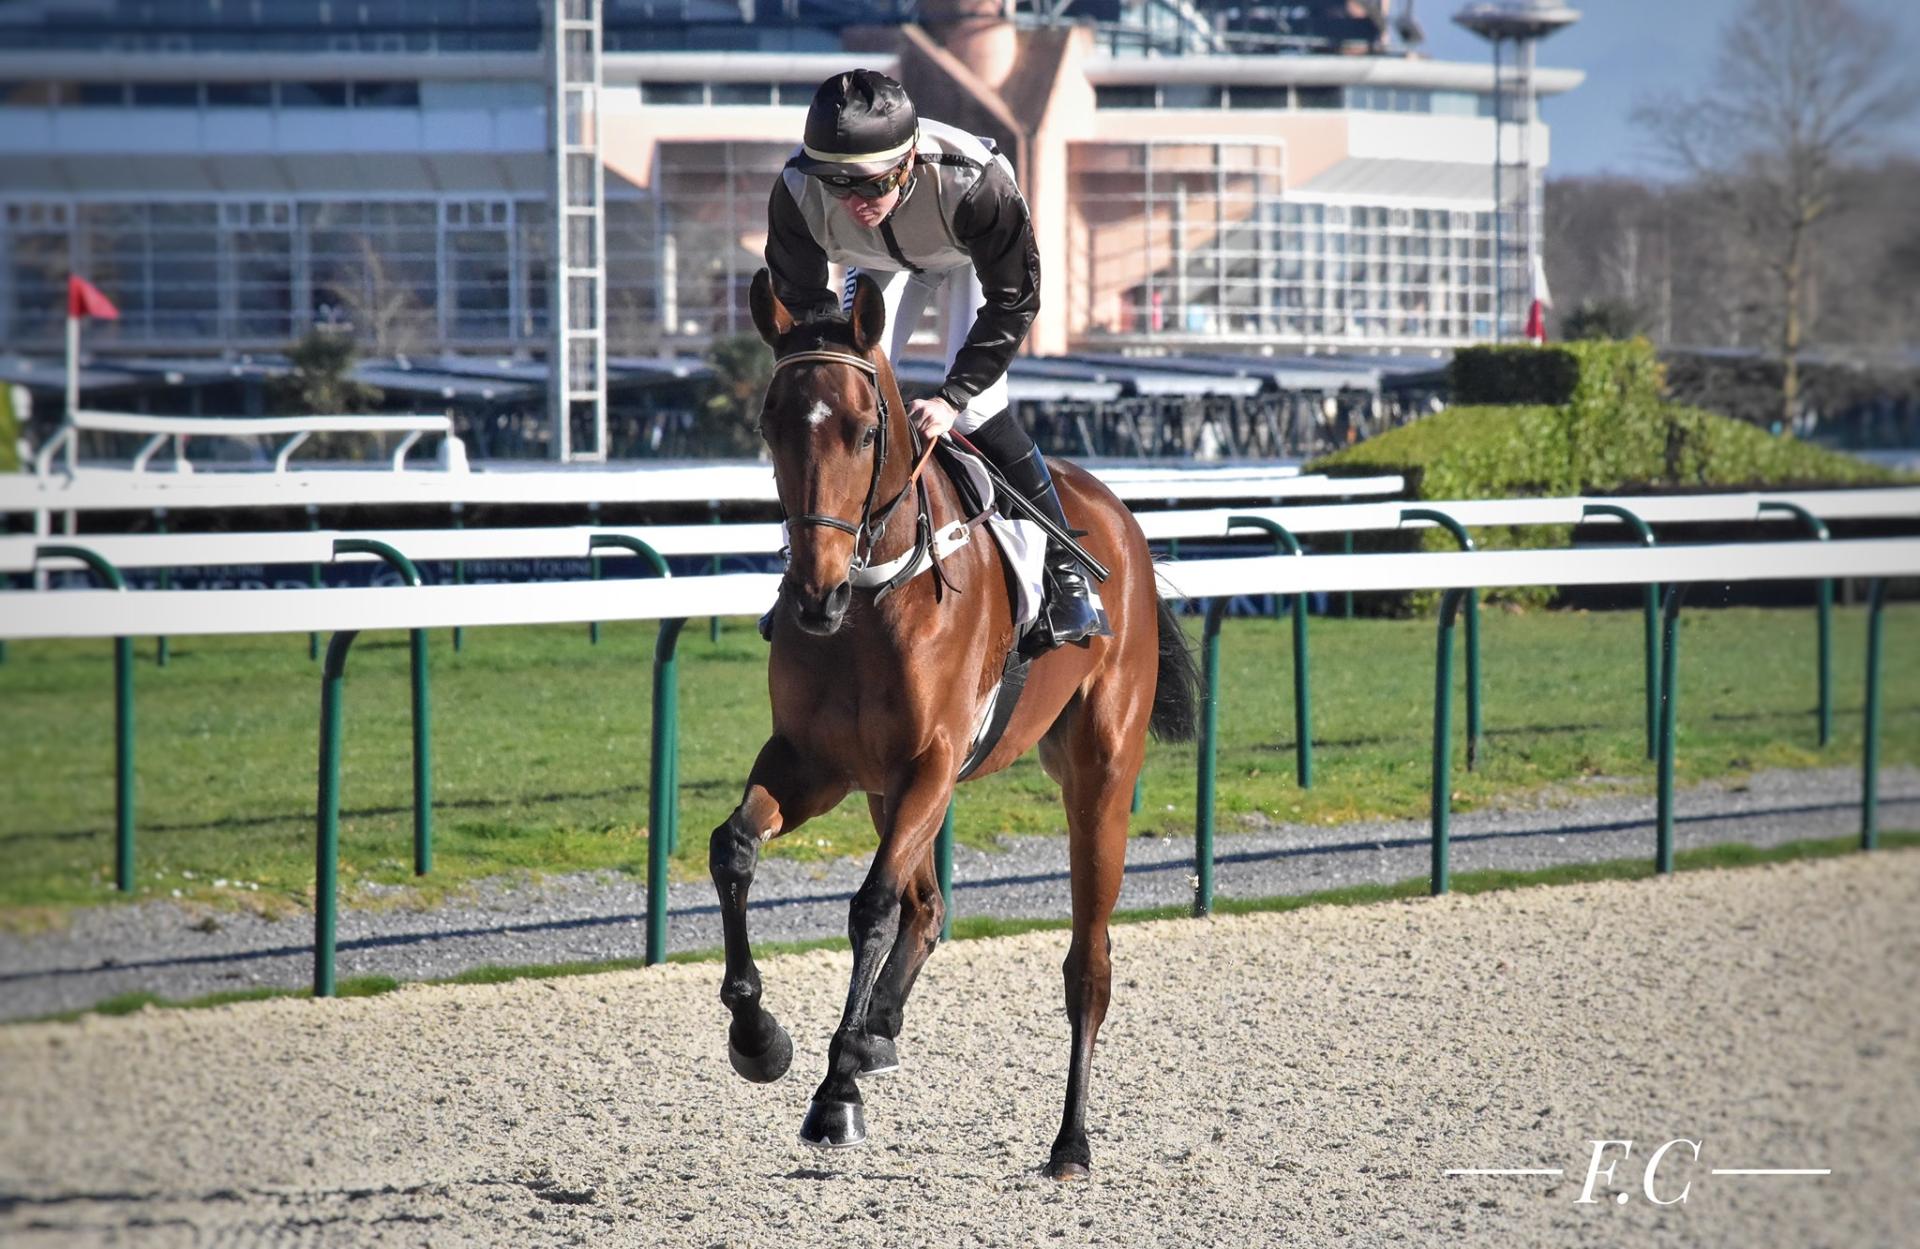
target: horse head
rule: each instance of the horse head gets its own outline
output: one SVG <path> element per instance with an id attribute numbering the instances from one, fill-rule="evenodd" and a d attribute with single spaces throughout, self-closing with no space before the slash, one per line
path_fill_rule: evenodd
<path id="1" fill-rule="evenodd" d="M 880 344 L 887 320 L 883 294 L 873 280 L 861 275 L 848 313 L 797 320 L 774 293 L 768 270 L 761 269 L 752 282 L 750 302 L 755 327 L 775 353 L 775 369 L 761 412 L 760 427 L 774 466 L 778 496 L 788 521 L 790 553 L 785 578 L 786 598 L 801 629 L 821 637 L 837 632 L 852 601 L 852 571 L 870 562 L 901 488 L 888 489 L 888 480 L 903 477 L 911 458 L 911 436 L 893 373 Z"/>

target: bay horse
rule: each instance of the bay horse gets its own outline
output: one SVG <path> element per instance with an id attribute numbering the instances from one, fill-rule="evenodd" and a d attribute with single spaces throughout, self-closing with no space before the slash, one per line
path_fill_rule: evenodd
<path id="1" fill-rule="evenodd" d="M 943 924 L 933 849 L 953 788 L 1016 635 L 1009 586 L 996 545 L 985 531 L 890 591 L 854 587 L 852 574 L 913 553 L 923 536 L 969 520 L 958 491 L 940 470 L 916 473 L 922 450 L 882 348 L 886 311 L 878 285 L 862 277 L 845 314 L 798 321 L 778 299 L 764 268 L 751 283 L 752 321 L 777 358 L 760 420 L 789 527 L 790 555 L 774 620 L 769 665 L 772 731 L 752 767 L 741 802 L 711 834 L 710 867 L 722 908 L 729 1061 L 744 1078 L 765 1084 L 783 1077 L 792 1061 L 792 1040 L 762 1003 L 762 983 L 748 943 L 748 895 L 761 846 L 862 790 L 880 841 L 869 872 L 850 905 L 851 982 L 826 1068 L 799 1130 L 802 1141 L 827 1148 L 859 1144 L 866 1135 L 858 1078 L 895 1070 L 904 1004 Z M 1084 1122 L 1091 1058 L 1111 993 L 1109 922 L 1122 880 L 1131 798 L 1150 727 L 1162 739 L 1190 740 L 1197 672 L 1178 622 L 1160 602 L 1146 539 L 1130 513 L 1096 478 L 1071 463 L 1051 465 L 1066 513 L 1092 555 L 1112 571 L 1100 591 L 1112 633 L 1035 658 L 1002 737 L 969 776 L 1003 770 L 1037 744 L 1045 772 L 1064 789 L 1070 866 L 1073 936 L 1063 968 L 1071 1041 L 1064 1113 L 1045 1171 L 1057 1179 L 1085 1177 L 1092 1163 Z"/>

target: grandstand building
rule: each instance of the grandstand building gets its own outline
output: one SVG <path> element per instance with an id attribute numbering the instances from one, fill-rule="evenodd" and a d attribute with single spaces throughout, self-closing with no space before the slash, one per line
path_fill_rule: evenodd
<path id="1" fill-rule="evenodd" d="M 1198 344 L 1243 349 L 1431 349 L 1491 337 L 1494 135 L 1489 67 L 1423 59 L 1405 45 L 1416 30 L 1393 3 L 1065 3 L 1006 13 L 996 0 L 604 1 L 610 353 L 696 352 L 716 336 L 745 331 L 745 287 L 760 260 L 766 196 L 821 78 L 859 63 L 903 78 L 927 112 L 992 136 L 1013 159 L 1041 232 L 1046 298 L 1032 344 L 1040 353 Z M 0 10 L 0 343 L 27 350 L 58 347 L 64 274 L 83 271 L 116 298 L 124 318 L 90 338 L 101 351 L 192 353 L 279 348 L 314 324 L 351 323 L 369 352 L 542 352 L 547 342 L 547 186 L 540 6 L 526 0 L 26 0 Z M 1542 94 L 1569 90 L 1578 73 L 1544 71 Z"/>

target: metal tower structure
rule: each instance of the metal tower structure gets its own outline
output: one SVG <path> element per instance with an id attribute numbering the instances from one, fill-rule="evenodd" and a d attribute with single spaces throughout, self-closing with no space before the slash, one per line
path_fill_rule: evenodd
<path id="1" fill-rule="evenodd" d="M 600 149 L 602 46 L 601 0 L 548 0 L 549 150 L 552 168 L 550 301 L 549 408 L 554 455 L 561 462 L 607 460 L 604 169 Z"/>
<path id="2" fill-rule="evenodd" d="M 1540 262 L 1543 195 L 1534 142 L 1538 117 L 1534 75 L 1537 42 L 1580 19 L 1580 12 L 1552 0 L 1494 0 L 1467 5 L 1452 20 L 1491 43 L 1494 73 L 1496 151 L 1494 166 L 1494 340 L 1503 341 L 1522 336 L 1531 302 L 1533 277 Z"/>

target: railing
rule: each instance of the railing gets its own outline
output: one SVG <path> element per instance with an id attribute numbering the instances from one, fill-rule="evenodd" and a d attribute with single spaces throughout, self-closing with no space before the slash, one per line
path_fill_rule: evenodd
<path id="1" fill-rule="evenodd" d="M 56 458 L 64 475 L 112 470 L 81 469 L 74 461 L 78 433 L 93 432 L 138 435 L 146 439 L 126 473 L 144 478 L 154 457 L 170 440 L 173 445 L 173 473 L 183 475 L 195 471 L 184 455 L 187 438 L 284 438 L 274 457 L 273 474 L 286 474 L 293 454 L 315 434 L 364 433 L 398 433 L 405 436 L 389 457 L 392 471 L 403 471 L 407 454 L 424 434 L 438 434 L 447 439 L 443 467 L 457 472 L 467 468 L 463 445 L 452 437 L 452 419 L 442 415 L 330 415 L 272 418 L 200 418 L 84 410 L 76 411 L 39 450 L 34 459 L 35 476 L 45 480 L 53 473 Z"/>
<path id="2" fill-rule="evenodd" d="M 1683 585 L 1773 579 L 1871 578 L 1862 845 L 1877 845 L 1876 795 L 1884 577 L 1920 575 L 1920 538 L 1785 543 L 1304 557 L 1294 554 L 1159 565 L 1161 597 L 1213 600 L 1246 594 L 1441 589 L 1449 592 L 1441 616 L 1433 765 L 1433 893 L 1448 890 L 1450 608 L 1464 591 L 1488 586 L 1666 584 L 1658 753 L 1661 761 L 1655 867 L 1672 870 L 1672 771 L 1677 693 L 1677 618 Z M 675 829 L 676 745 L 671 638 L 691 615 L 754 615 L 773 600 L 779 578 L 770 574 L 729 574 L 646 583 L 562 582 L 543 586 L 537 594 L 513 585 L 257 591 L 148 591 L 137 595 L 141 633 L 204 635 L 333 631 L 323 678 L 317 851 L 315 992 L 333 992 L 340 742 L 347 649 L 359 631 L 655 619 L 664 622 L 656 666 L 649 870 L 648 961 L 659 962 L 665 954 L 666 860 Z M 118 657 L 129 626 L 130 597 L 115 590 L 13 595 L 0 622 L 0 638 L 115 637 Z M 1212 775 L 1219 695 L 1217 665 L 1208 664 L 1196 800 L 1196 914 L 1211 911 L 1213 847 Z M 117 774 L 123 801 L 115 876 L 129 891 L 134 874 L 130 814 L 131 730 L 122 732 Z M 113 573 L 97 553 L 43 547 L 43 558 L 84 558 L 111 581 Z M 633 538 L 604 534 L 594 546 L 621 545 L 664 565 Z M 416 802 L 416 866 L 423 870 L 431 855 Z M 424 749 L 416 749 L 416 796 L 431 788 Z M 424 731 L 424 683 L 416 683 L 416 743 Z M 123 679 L 127 725 L 131 722 L 131 681 Z M 1210 604 L 1210 638 L 1218 639 L 1218 615 Z"/>

